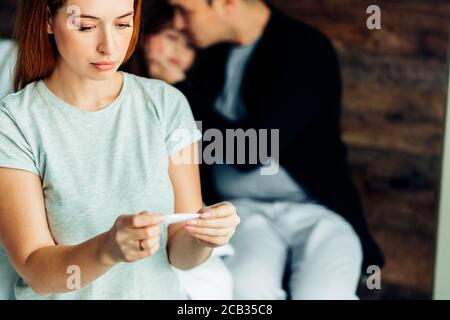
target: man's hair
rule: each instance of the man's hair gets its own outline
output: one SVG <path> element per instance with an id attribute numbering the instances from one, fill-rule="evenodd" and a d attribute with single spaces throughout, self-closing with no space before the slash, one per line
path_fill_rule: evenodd
<path id="1" fill-rule="evenodd" d="M 242 0 L 244 1 L 251 2 L 260 1 L 265 2 L 265 0 Z M 209 5 L 213 5 L 211 4 L 215 1 L 213 0 L 206 0 L 208 4 Z"/>

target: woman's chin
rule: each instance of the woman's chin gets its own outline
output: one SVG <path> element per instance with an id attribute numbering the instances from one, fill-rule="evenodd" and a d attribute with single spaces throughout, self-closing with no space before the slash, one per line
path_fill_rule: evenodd
<path id="1" fill-rule="evenodd" d="M 113 69 L 113 70 L 104 71 L 100 72 L 93 71 L 89 72 L 88 78 L 92 80 L 99 81 L 104 81 L 110 79 L 116 74 L 118 70 L 117 69 Z"/>

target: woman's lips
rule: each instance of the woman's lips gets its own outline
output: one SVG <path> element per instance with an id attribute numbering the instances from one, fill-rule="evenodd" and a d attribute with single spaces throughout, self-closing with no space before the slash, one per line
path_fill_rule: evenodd
<path id="1" fill-rule="evenodd" d="M 114 68 L 116 64 L 115 62 L 100 62 L 98 63 L 91 63 L 97 70 L 102 71 L 108 71 L 114 69 Z"/>
<path id="2" fill-rule="evenodd" d="M 181 65 L 181 61 L 179 59 L 175 58 L 170 58 L 169 61 L 173 64 L 179 66 Z"/>

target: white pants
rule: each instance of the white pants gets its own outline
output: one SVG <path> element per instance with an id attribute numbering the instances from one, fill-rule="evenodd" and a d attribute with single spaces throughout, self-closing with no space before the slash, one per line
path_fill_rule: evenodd
<path id="1" fill-rule="evenodd" d="M 278 300 L 287 298 L 287 293 L 283 288 L 283 277 L 287 266 L 289 274 L 287 286 L 291 299 L 342 299 L 349 300 L 358 299 L 356 293 L 362 262 L 362 250 L 359 239 L 351 226 L 343 218 L 324 207 L 316 204 L 304 204 L 288 202 L 277 202 L 271 203 L 245 199 L 239 199 L 230 201 L 236 206 L 241 222 L 231 242 L 235 250 L 235 254 L 225 260 L 234 276 L 234 299 L 267 299 Z"/>
<path id="2" fill-rule="evenodd" d="M 230 272 L 223 260 L 224 257 L 233 255 L 234 251 L 230 244 L 226 246 L 214 249 L 213 253 L 209 259 L 199 266 L 191 270 L 185 271 L 173 268 L 177 274 L 182 288 L 190 300 L 229 300 L 233 299 L 233 280 Z"/>

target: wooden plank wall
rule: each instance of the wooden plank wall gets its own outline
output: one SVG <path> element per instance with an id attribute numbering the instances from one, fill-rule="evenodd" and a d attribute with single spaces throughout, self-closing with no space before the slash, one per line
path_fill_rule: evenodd
<path id="1" fill-rule="evenodd" d="M 444 113 L 447 87 L 448 32 L 450 23 L 450 0 L 389 0 L 375 1 L 353 0 L 273 0 L 272 3 L 290 15 L 316 27 L 331 38 L 340 55 L 344 85 L 343 118 L 343 137 L 349 148 L 349 157 L 355 180 L 361 193 L 371 229 L 385 252 L 387 264 L 382 273 L 382 281 L 431 294 L 432 284 L 436 221 L 436 192 L 439 182 Z M 372 4 L 380 5 L 382 15 L 382 29 L 373 31 L 366 29 L 366 8 Z"/>

